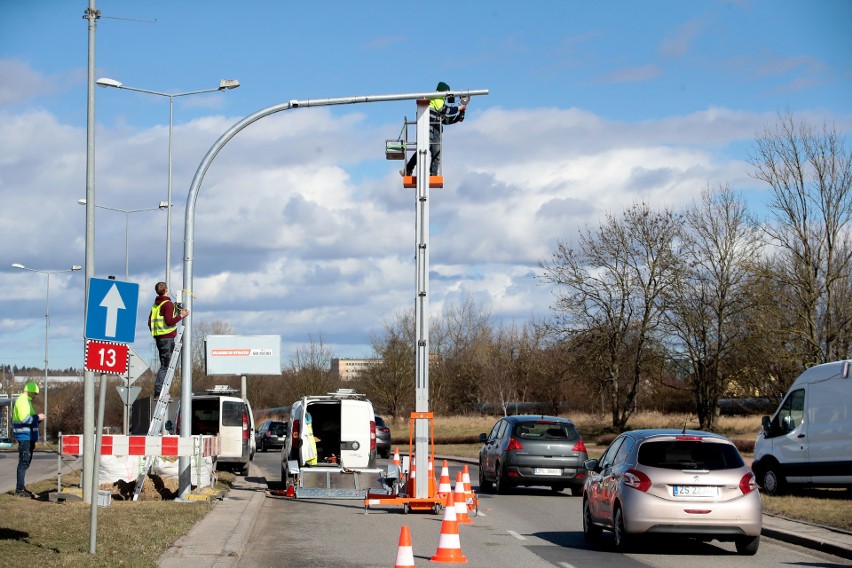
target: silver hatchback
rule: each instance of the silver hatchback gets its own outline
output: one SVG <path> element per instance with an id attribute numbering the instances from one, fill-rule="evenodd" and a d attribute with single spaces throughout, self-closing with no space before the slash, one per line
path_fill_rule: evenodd
<path id="1" fill-rule="evenodd" d="M 604 529 L 614 532 L 616 549 L 626 550 L 638 535 L 665 535 L 669 537 L 688 537 L 700 540 L 733 541 L 739 554 L 752 555 L 757 552 L 762 525 L 762 505 L 755 478 L 733 443 L 723 436 L 706 432 L 685 430 L 639 430 L 622 433 L 609 446 L 599 460 L 590 459 L 585 462 L 588 472 L 583 495 L 583 526 L 585 538 L 596 542 Z"/>

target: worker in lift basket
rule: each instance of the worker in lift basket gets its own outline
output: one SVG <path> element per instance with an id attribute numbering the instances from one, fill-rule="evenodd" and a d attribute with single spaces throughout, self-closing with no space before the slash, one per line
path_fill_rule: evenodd
<path id="1" fill-rule="evenodd" d="M 319 439 L 313 434 L 312 418 L 311 414 L 306 412 L 305 417 L 305 438 L 307 442 L 303 449 L 303 460 L 305 465 L 316 465 L 318 456 L 316 443 Z"/>

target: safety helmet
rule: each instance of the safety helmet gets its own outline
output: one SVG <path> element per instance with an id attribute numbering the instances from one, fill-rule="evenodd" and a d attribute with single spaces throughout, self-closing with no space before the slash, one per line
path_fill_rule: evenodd
<path id="1" fill-rule="evenodd" d="M 37 394 L 39 393 L 39 388 L 36 382 L 32 381 L 29 381 L 25 384 L 24 391 L 25 392 Z"/>
<path id="2" fill-rule="evenodd" d="M 436 89 L 438 91 L 449 91 L 450 89 L 449 85 L 447 83 L 443 82 L 439 82 Z"/>

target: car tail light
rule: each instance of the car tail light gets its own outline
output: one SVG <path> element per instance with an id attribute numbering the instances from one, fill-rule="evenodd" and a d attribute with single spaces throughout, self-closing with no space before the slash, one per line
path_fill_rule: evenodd
<path id="1" fill-rule="evenodd" d="M 265 437 L 271 437 L 271 431 L 267 430 L 265 434 Z"/>
<path id="2" fill-rule="evenodd" d="M 298 440 L 299 438 L 300 426 L 300 420 L 296 419 L 294 419 L 293 423 L 292 436 L 293 440 Z"/>
<path id="3" fill-rule="evenodd" d="M 587 453 L 587 450 L 585 445 L 582 439 L 581 439 L 573 446 L 572 451 L 578 452 Z"/>
<path id="4" fill-rule="evenodd" d="M 633 469 L 628 469 L 623 476 L 625 485 L 646 493 L 650 489 L 651 481 L 649 477 L 641 471 Z"/>
<path id="5" fill-rule="evenodd" d="M 242 441 L 244 442 L 248 440 L 249 436 L 249 429 L 248 414 L 244 411 L 242 414 Z"/>
<path id="6" fill-rule="evenodd" d="M 743 494 L 747 494 L 751 492 L 756 490 L 758 487 L 754 474 L 751 472 L 749 472 L 743 476 L 739 483 L 739 487 Z"/>
<path id="7" fill-rule="evenodd" d="M 376 449 L 376 425 L 375 421 L 370 421 L 370 450 L 372 451 Z"/>
<path id="8" fill-rule="evenodd" d="M 523 448 L 522 444 L 516 439 L 514 437 L 510 437 L 510 439 L 507 446 L 506 451 L 518 450 L 522 450 Z"/>
<path id="9" fill-rule="evenodd" d="M 679 435 L 681 436 L 676 436 L 675 440 L 684 441 L 703 441 L 701 437 L 693 436 L 687 436 Z"/>

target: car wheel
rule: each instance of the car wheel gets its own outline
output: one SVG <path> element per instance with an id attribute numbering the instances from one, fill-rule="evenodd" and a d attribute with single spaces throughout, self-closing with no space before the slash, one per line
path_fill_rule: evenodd
<path id="1" fill-rule="evenodd" d="M 593 523 L 590 507 L 588 500 L 585 500 L 583 504 L 583 531 L 585 539 L 590 542 L 595 542 L 600 539 L 601 529 Z"/>
<path id="2" fill-rule="evenodd" d="M 267 448 L 264 441 L 262 440 L 260 444 L 260 451 L 265 453 L 267 450 Z"/>
<path id="3" fill-rule="evenodd" d="M 248 462 L 244 464 L 241 464 L 237 471 L 240 476 L 247 476 L 249 472 L 249 464 Z"/>
<path id="4" fill-rule="evenodd" d="M 499 461 L 495 466 L 495 480 L 496 492 L 499 494 L 504 494 L 509 490 L 509 485 L 505 477 L 505 473 Z"/>
<path id="5" fill-rule="evenodd" d="M 627 534 L 624 523 L 624 518 L 622 509 L 620 506 L 616 508 L 614 516 L 614 528 L 615 548 L 620 552 L 625 552 L 630 549 L 631 539 L 629 535 Z"/>
<path id="6" fill-rule="evenodd" d="M 761 485 L 766 495 L 782 495 L 786 490 L 784 477 L 780 472 L 780 468 L 776 463 L 768 466 L 764 473 Z"/>
<path id="7" fill-rule="evenodd" d="M 390 449 L 388 448 L 381 453 L 381 457 L 384 459 L 388 459 L 390 456 Z"/>
<path id="8" fill-rule="evenodd" d="M 571 492 L 572 496 L 582 496 L 584 487 L 581 484 L 580 486 L 574 485 L 576 486 L 571 486 Z"/>
<path id="9" fill-rule="evenodd" d="M 486 492 L 490 492 L 493 487 L 493 483 L 485 478 L 485 469 L 482 463 L 480 461 L 479 468 L 479 487 L 480 491 Z"/>
<path id="10" fill-rule="evenodd" d="M 755 555 L 759 547 L 760 536 L 756 536 L 752 537 L 740 537 L 735 540 L 736 551 L 741 555 L 745 555 L 750 556 Z"/>
<path id="11" fill-rule="evenodd" d="M 565 488 L 565 486 L 556 484 L 552 484 L 554 485 L 551 485 L 551 490 L 558 493 L 559 492 L 563 491 Z"/>

